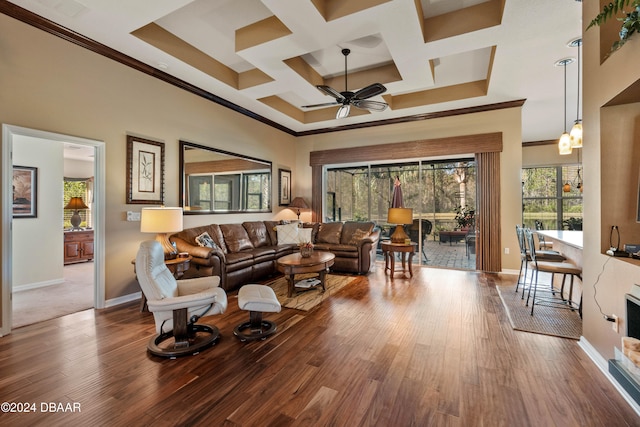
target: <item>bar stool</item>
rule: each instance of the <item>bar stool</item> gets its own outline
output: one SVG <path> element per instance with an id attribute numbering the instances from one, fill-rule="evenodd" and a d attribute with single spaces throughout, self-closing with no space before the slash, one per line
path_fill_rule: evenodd
<path id="1" fill-rule="evenodd" d="M 532 260 L 530 253 L 527 249 L 527 247 L 524 228 L 519 225 L 516 225 L 516 232 L 518 240 L 520 252 L 521 262 L 518 278 L 515 291 L 517 293 L 520 285 L 523 285 L 521 298 L 524 299 L 524 295 L 526 288 L 526 280 L 528 269 L 528 263 Z M 535 252 L 538 258 L 537 259 L 552 262 L 561 262 L 567 259 L 557 251 L 545 250 Z"/>
<path id="2" fill-rule="evenodd" d="M 534 272 L 531 277 L 526 304 L 529 305 L 529 299 L 532 298 L 531 309 L 531 316 L 534 312 L 534 308 L 536 304 L 557 308 L 561 308 L 574 310 L 578 310 L 580 317 L 582 317 L 582 295 L 579 304 L 573 303 L 573 290 L 574 276 L 576 276 L 581 280 L 582 270 L 574 264 L 568 261 L 557 262 L 543 261 L 539 261 L 537 258 L 533 233 L 529 230 L 525 230 L 525 234 L 531 258 L 529 265 Z M 552 274 L 551 289 L 538 291 L 538 272 L 546 272 Z M 560 291 L 556 290 L 553 286 L 553 280 L 554 274 L 563 274 L 562 285 Z M 564 291 L 566 276 L 571 276 L 568 300 L 564 298 Z M 542 297 L 538 297 L 537 292 L 551 293 L 551 296 Z M 533 287 L 533 296 L 530 294 Z M 555 295 L 559 291 L 560 296 Z"/>
<path id="3" fill-rule="evenodd" d="M 537 233 L 538 239 L 538 246 L 540 250 L 551 250 L 553 247 L 553 242 L 546 242 L 545 237 L 545 236 L 539 233 Z M 541 221 L 537 220 L 535 220 L 535 229 L 539 231 L 544 229 L 544 227 Z"/>

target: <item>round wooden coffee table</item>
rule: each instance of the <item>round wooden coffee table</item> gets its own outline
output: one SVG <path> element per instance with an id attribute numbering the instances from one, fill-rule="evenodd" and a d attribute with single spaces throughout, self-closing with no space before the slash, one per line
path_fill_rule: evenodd
<path id="1" fill-rule="evenodd" d="M 292 297 L 295 287 L 295 275 L 306 273 L 318 273 L 320 282 L 317 286 L 321 286 L 324 293 L 325 288 L 325 276 L 327 271 L 334 263 L 335 255 L 329 252 L 319 251 L 314 251 L 310 257 L 304 258 L 297 252 L 282 257 L 277 260 L 277 269 L 285 275 L 288 285 L 288 297 Z"/>

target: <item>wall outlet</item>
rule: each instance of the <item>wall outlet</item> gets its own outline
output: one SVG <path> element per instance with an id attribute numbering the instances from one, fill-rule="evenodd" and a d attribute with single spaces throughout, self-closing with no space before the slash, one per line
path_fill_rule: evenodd
<path id="1" fill-rule="evenodd" d="M 141 213 L 139 212 L 127 211 L 127 221 L 140 221 L 141 219 Z"/>
<path id="2" fill-rule="evenodd" d="M 510 249 L 507 247 L 505 247 L 504 250 L 504 254 L 508 255 L 510 253 Z"/>
<path id="3" fill-rule="evenodd" d="M 615 315 L 611 315 L 611 316 L 613 319 L 612 325 L 612 329 L 617 333 L 619 332 L 619 320 L 617 316 Z"/>

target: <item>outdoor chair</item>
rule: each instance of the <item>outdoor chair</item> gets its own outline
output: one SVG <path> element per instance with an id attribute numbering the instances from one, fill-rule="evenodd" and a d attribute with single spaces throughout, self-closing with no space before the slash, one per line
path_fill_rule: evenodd
<path id="1" fill-rule="evenodd" d="M 430 220 L 424 219 L 414 219 L 412 224 L 408 228 L 409 234 L 411 241 L 416 242 L 422 245 L 422 253 L 424 257 L 425 262 L 427 262 L 428 258 L 425 251 L 425 245 L 424 243 L 427 238 L 427 236 L 431 234 L 433 226 Z M 422 228 L 420 231 L 420 222 L 422 222 Z"/>

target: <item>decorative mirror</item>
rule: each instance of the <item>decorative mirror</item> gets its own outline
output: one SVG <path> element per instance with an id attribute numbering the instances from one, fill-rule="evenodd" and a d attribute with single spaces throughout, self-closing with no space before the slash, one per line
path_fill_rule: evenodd
<path id="1" fill-rule="evenodd" d="M 181 203 L 185 214 L 235 213 L 242 212 L 271 212 L 272 166 L 271 162 L 196 144 L 180 140 L 180 191 Z"/>

